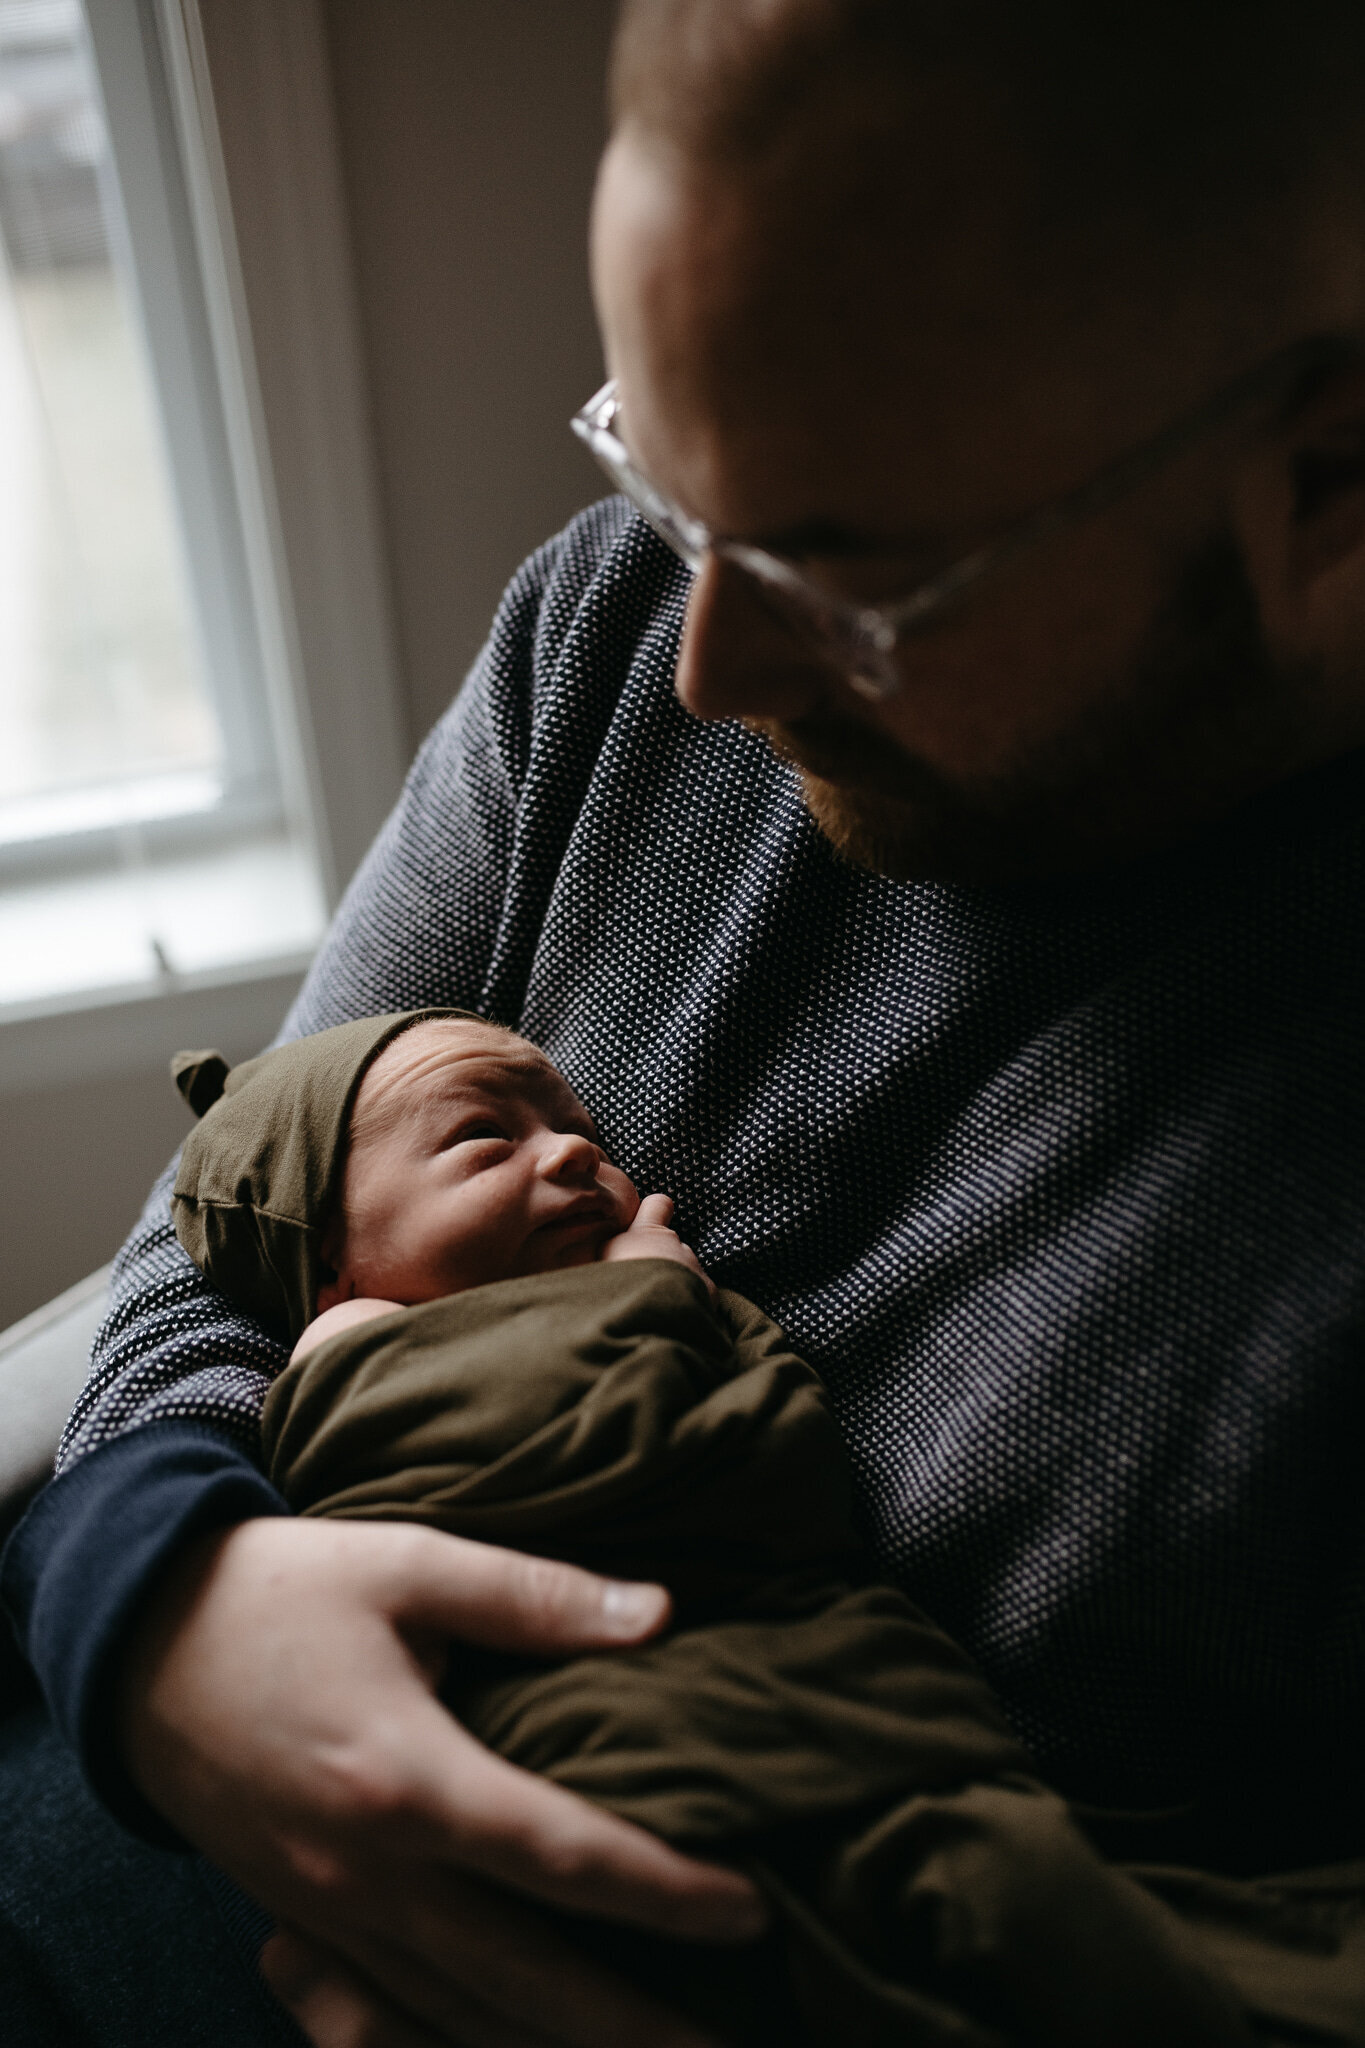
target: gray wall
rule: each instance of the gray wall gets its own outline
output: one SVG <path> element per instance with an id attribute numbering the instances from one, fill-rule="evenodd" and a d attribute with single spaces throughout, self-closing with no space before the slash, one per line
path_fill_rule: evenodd
<path id="1" fill-rule="evenodd" d="M 326 0 L 391 560 L 414 743 L 445 708 L 479 646 L 508 575 L 529 551 L 608 486 L 567 429 L 568 418 L 602 381 L 601 359 L 587 287 L 585 245 L 592 177 L 603 138 L 603 75 L 615 0 Z"/>
<path id="2" fill-rule="evenodd" d="M 191 1122 L 164 1076 L 139 1074 L 95 1081 L 75 1081 L 61 1089 L 0 1097 L 0 1127 L 3 1131 L 4 1172 L 0 1187 L 0 1328 L 14 1321 L 109 1258 L 124 1236 L 148 1188 Z"/>
<path id="3" fill-rule="evenodd" d="M 522 556 L 604 488 L 565 423 L 602 376 L 584 266 L 586 212 L 602 130 L 602 80 L 612 0 L 325 0 L 412 745 L 449 702 L 481 640 L 502 586 Z M 166 1080 L 145 1074 L 0 1096 L 0 1328 L 112 1255 L 187 1121 Z M 211 0 L 208 25 L 214 38 L 231 34 L 232 0 Z"/>

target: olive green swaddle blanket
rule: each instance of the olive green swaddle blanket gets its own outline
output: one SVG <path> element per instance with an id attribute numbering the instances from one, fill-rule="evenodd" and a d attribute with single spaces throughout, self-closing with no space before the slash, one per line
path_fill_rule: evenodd
<path id="1" fill-rule="evenodd" d="M 262 1439 L 269 1476 L 299 1513 L 411 1521 L 671 1587 L 676 1615 L 665 1637 L 646 1646 L 541 1665 L 454 1649 L 442 1697 L 489 1746 L 678 1844 L 752 1868 L 776 1905 L 774 1933 L 751 1951 L 702 1950 L 584 1921 L 579 1937 L 742 2048 L 808 2042 L 1001 2048 L 1001 2044 L 1231 2044 L 1278 2037 L 1266 2020 L 1310 2012 L 1327 2030 L 1282 2038 L 1350 2042 L 1350 1913 L 1334 1895 L 1343 1964 L 1325 1941 L 1286 1947 L 1272 1897 L 1253 1926 L 1244 1903 L 1176 1887 L 1171 1904 L 1098 1858 L 1059 1801 L 1043 1791 L 970 1660 L 898 1591 L 872 1582 L 854 1529 L 846 1457 L 820 1382 L 761 1311 L 670 1263 L 648 1259 L 503 1281 L 398 1312 L 332 1338 L 282 1373 L 267 1399 Z M 209 1112 L 187 1148 L 176 1199 L 189 1204 L 211 1182 L 283 1213 L 260 1159 L 280 1136 L 252 1128 L 250 1087 L 265 1125 L 288 1117 L 288 1093 L 309 1055 L 295 1052 L 292 1075 L 264 1066 L 235 1090 L 231 1132 Z M 319 1116 L 314 1087 L 307 1116 L 338 1150 L 311 1163 L 306 1183 L 335 1192 L 345 1118 Z M 208 1277 L 236 1276 L 266 1239 L 254 1214 L 243 1219 L 229 1259 L 206 1251 Z M 1255 2036 L 1241 2018 L 1247 1926 L 1260 1975 Z M 386 1019 L 344 1049 L 361 1067 L 395 1032 Z M 321 1050 L 348 1108 L 357 1084 L 332 1046 Z M 212 1244 L 227 1244 L 235 1226 L 217 1217 Z M 1225 1921 L 1236 1938 L 1208 1943 Z"/>

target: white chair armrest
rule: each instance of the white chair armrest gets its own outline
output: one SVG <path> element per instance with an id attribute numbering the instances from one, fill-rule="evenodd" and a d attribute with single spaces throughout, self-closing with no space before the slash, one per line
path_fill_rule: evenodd
<path id="1" fill-rule="evenodd" d="M 60 1433 L 86 1377 L 93 1338 L 105 1314 L 109 1275 L 107 1265 L 0 1334 L 0 1531 L 10 1524 L 28 1499 L 50 1475 Z"/>

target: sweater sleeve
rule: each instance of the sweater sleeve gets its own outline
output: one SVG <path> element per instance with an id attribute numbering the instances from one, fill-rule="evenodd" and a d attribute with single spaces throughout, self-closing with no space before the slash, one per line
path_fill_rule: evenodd
<path id="1" fill-rule="evenodd" d="M 0 1573 L 0 1595 L 61 1728 L 76 1747 L 92 1783 L 113 1812 L 157 1840 L 165 1831 L 128 1785 L 100 1731 L 109 1728 L 108 1690 L 120 1642 L 147 1589 L 182 1545 L 208 1528 L 287 1509 L 260 1471 L 260 1417 L 267 1390 L 287 1359 L 285 1349 L 207 1285 L 174 1236 L 168 1206 L 173 1167 L 161 1177 L 114 1268 L 109 1314 L 95 1342 L 90 1373 L 61 1441 L 55 1479 L 32 1505 L 10 1541 Z M 621 527 L 620 513 L 602 506 L 531 558 L 508 588 L 488 643 L 467 682 L 418 755 L 397 806 L 354 879 L 280 1036 L 294 1037 L 358 1015 L 429 1004 L 486 1007 L 489 966 L 501 930 L 520 779 L 525 773 L 538 663 L 547 661 L 547 588 L 562 616 L 571 610 Z M 578 570 L 563 575 L 566 548 Z"/>

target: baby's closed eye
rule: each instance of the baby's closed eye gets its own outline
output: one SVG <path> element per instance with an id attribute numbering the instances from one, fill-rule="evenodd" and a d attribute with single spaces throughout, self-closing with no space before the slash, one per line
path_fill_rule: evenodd
<path id="1" fill-rule="evenodd" d="M 480 1118 L 459 1125 L 445 1136 L 442 1149 L 447 1149 L 464 1143 L 484 1141 L 506 1141 L 507 1133 L 503 1127 L 490 1119 Z"/>

